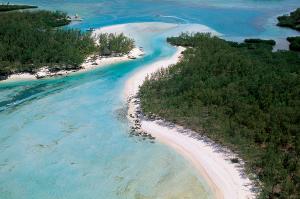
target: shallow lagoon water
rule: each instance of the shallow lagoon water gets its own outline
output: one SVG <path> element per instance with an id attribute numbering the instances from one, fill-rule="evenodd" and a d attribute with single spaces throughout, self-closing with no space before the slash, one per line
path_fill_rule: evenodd
<path id="1" fill-rule="evenodd" d="M 129 62 L 105 67 L 88 72 L 67 77 L 34 81 L 16 82 L 0 84 L 0 198 L 10 199 L 25 198 L 63 198 L 67 199 L 90 198 L 212 198 L 213 194 L 202 178 L 184 159 L 166 146 L 157 143 L 153 144 L 138 138 L 128 137 L 129 127 L 126 118 L 126 105 L 122 96 L 124 83 L 133 72 L 143 66 L 161 58 L 171 56 L 176 50 L 164 42 L 165 34 L 158 35 L 150 34 L 140 45 L 145 46 L 148 54 L 144 58 Z M 293 31 L 273 26 L 276 14 L 287 12 L 298 4 L 297 0 L 275 1 L 223 1 L 219 0 L 209 1 L 170 1 L 130 0 L 98 1 L 94 0 L 84 1 L 71 0 L 57 1 L 37 1 L 29 0 L 12 2 L 36 4 L 46 9 L 57 9 L 66 11 L 72 14 L 77 13 L 85 19 L 82 23 L 74 24 L 69 27 L 85 30 L 85 28 L 133 22 L 145 22 L 158 21 L 172 23 L 198 23 L 207 25 L 219 32 L 226 38 L 240 39 L 249 36 L 253 37 L 258 36 L 269 38 L 281 38 L 288 35 L 297 34 Z"/>
<path id="2" fill-rule="evenodd" d="M 1 97 L 0 120 L 0 140 L 1 144 L 0 169 L 0 198 L 184 198 L 211 198 L 212 194 L 209 188 L 203 180 L 185 160 L 166 146 L 137 138 L 129 137 L 129 126 L 126 117 L 126 105 L 122 96 L 124 83 L 130 74 L 142 65 L 150 63 L 156 60 L 173 54 L 176 50 L 165 43 L 164 36 L 148 33 L 147 35 L 150 39 L 142 43 L 146 47 L 148 55 L 141 59 L 133 61 L 101 68 L 88 72 L 64 77 L 33 81 L 4 83 L 0 84 Z"/>

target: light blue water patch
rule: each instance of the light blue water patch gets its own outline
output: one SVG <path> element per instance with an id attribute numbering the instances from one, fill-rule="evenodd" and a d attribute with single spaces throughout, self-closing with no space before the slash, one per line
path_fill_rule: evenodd
<path id="1" fill-rule="evenodd" d="M 102 0 L 88 0 L 84 1 L 72 0 L 57 1 L 53 0 L 48 1 L 44 0 L 14 0 L 13 3 L 28 3 L 38 5 L 42 8 L 65 11 L 72 15 L 78 14 L 84 18 L 84 22 L 75 24 L 71 27 L 86 29 L 92 27 L 96 28 L 101 26 L 133 22 L 146 22 L 156 21 L 172 23 L 197 23 L 206 25 L 225 35 L 239 37 L 244 36 L 251 37 L 259 35 L 264 35 L 273 34 L 268 29 L 274 29 L 278 30 L 277 26 L 273 27 L 268 26 L 270 19 L 275 19 L 278 14 L 286 13 L 294 9 L 300 5 L 298 0 L 224 0 L 169 0 L 154 1 L 144 0 L 116 0 L 112 1 Z M 289 34 L 289 31 L 283 31 L 279 34 L 285 36 Z"/>

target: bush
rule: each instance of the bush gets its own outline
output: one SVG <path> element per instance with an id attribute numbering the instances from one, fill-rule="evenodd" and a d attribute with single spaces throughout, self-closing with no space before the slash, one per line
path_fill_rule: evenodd
<path id="1" fill-rule="evenodd" d="M 289 45 L 290 50 L 296 51 L 300 51 L 300 38 L 299 36 L 297 37 L 288 37 L 287 39 L 290 43 L 290 47 Z"/>
<path id="2" fill-rule="evenodd" d="M 279 16 L 278 18 L 278 22 L 279 21 L 277 25 L 279 26 L 292 28 L 293 29 L 300 30 L 300 8 L 299 8 L 293 12 L 290 13 L 290 15 Z"/>
<path id="3" fill-rule="evenodd" d="M 78 68 L 87 55 L 95 51 L 95 46 L 94 42 L 90 37 L 90 35 L 76 30 L 72 30 L 58 29 L 57 27 L 65 25 L 69 23 L 69 21 L 66 14 L 61 12 L 39 11 L 34 11 L 30 12 L 6 12 L 0 13 L 0 73 L 1 79 L 3 79 L 12 73 L 25 72 L 35 73 L 40 67 L 46 66 L 64 69 L 74 68 Z"/>
<path id="4" fill-rule="evenodd" d="M 245 39 L 244 41 L 245 43 L 254 44 L 264 44 L 273 46 L 277 43 L 273 40 L 269 40 L 255 39 Z"/>
<path id="5" fill-rule="evenodd" d="M 23 5 L 0 5 L 0 12 L 3 12 L 15 10 L 26 9 L 30 9 L 37 8 L 37 6 Z"/>
<path id="6" fill-rule="evenodd" d="M 98 35 L 97 40 L 99 44 L 99 47 L 100 55 L 108 56 L 113 54 L 117 54 L 121 55 L 129 53 L 134 47 L 134 40 L 127 37 L 122 33 L 120 34 L 114 34 L 102 33 Z"/>

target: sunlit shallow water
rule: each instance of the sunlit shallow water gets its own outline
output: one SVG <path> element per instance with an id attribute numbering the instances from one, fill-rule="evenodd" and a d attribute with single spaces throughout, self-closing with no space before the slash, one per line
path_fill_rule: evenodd
<path id="1" fill-rule="evenodd" d="M 144 58 L 129 62 L 101 68 L 93 71 L 62 78 L 0 84 L 0 198 L 8 199 L 63 198 L 67 199 L 88 198 L 213 198 L 213 194 L 207 184 L 188 162 L 166 146 L 129 136 L 129 126 L 126 117 L 126 104 L 123 99 L 123 93 L 124 83 L 134 71 L 156 60 L 170 56 L 175 52 L 174 48 L 166 44 L 164 40 L 165 34 L 150 34 L 138 44 L 146 47 L 147 54 Z M 274 26 L 275 18 L 278 13 L 285 13 L 299 4 L 297 0 L 279 1 L 244 1 L 240 0 L 223 1 L 219 0 L 209 1 L 166 1 L 132 0 L 98 1 L 94 0 L 84 1 L 69 0 L 61 1 L 27 1 L 14 1 L 14 2 L 35 4 L 47 9 L 56 9 L 66 11 L 72 14 L 77 13 L 85 19 L 82 23 L 73 24 L 69 27 L 85 30 L 90 27 L 100 27 L 106 25 L 135 22 L 148 22 L 155 21 L 186 24 L 197 23 L 206 25 L 221 33 L 224 38 L 239 39 L 246 37 L 283 38 L 289 35 L 298 34 L 293 31 Z"/>

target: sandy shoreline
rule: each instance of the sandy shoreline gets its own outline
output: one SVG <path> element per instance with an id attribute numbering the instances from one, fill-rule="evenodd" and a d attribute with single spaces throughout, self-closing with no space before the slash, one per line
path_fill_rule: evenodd
<path id="1" fill-rule="evenodd" d="M 229 159 L 235 156 L 234 154 L 217 151 L 218 149 L 210 143 L 202 139 L 197 138 L 196 133 L 178 126 L 172 126 L 161 120 L 150 121 L 143 118 L 139 112 L 139 101 L 136 97 L 139 87 L 143 82 L 146 76 L 156 71 L 160 68 L 165 68 L 176 63 L 180 60 L 181 53 L 185 50 L 181 47 L 178 47 L 176 52 L 172 57 L 164 59 L 144 67 L 140 70 L 133 74 L 131 78 L 126 82 L 125 89 L 125 96 L 128 101 L 128 117 L 132 124 L 138 124 L 143 132 L 149 133 L 163 143 L 171 147 L 184 157 L 191 162 L 200 174 L 207 182 L 216 198 L 237 199 L 246 199 L 255 198 L 255 194 L 251 190 L 253 187 L 251 181 L 243 175 L 243 172 L 239 165 L 231 163 Z"/>

